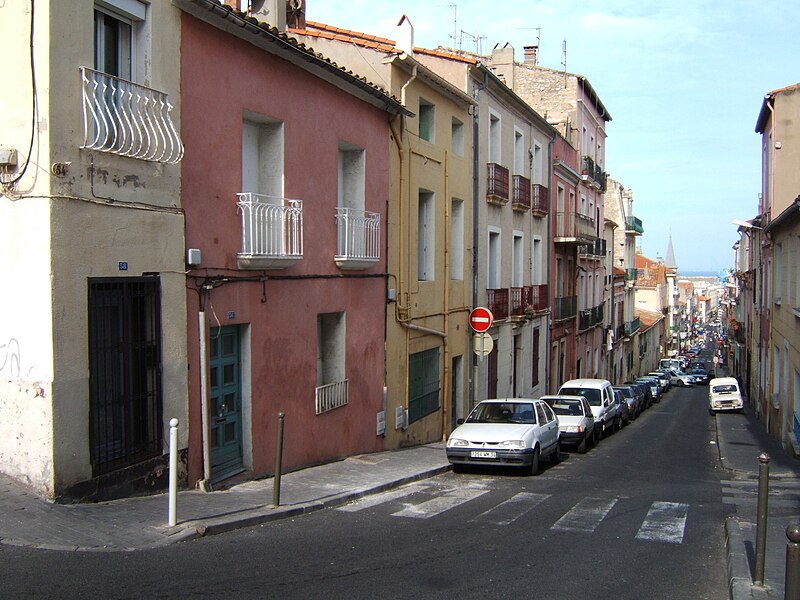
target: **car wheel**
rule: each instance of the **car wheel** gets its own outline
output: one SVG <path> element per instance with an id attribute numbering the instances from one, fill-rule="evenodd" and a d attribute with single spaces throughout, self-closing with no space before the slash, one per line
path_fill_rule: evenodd
<path id="1" fill-rule="evenodd" d="M 556 447 L 553 453 L 551 454 L 550 459 L 551 463 L 555 464 L 559 462 L 560 462 L 561 456 L 561 445 L 560 441 L 556 443 Z"/>
<path id="2" fill-rule="evenodd" d="M 589 443 L 588 436 L 589 438 L 588 434 L 583 437 L 583 438 L 577 447 L 577 452 L 583 454 L 587 452 L 587 447 Z"/>
<path id="3" fill-rule="evenodd" d="M 714 416 L 714 411 L 711 409 L 708 410 L 710 416 Z"/>
<path id="4" fill-rule="evenodd" d="M 459 463 L 453 463 L 452 465 L 452 469 L 454 473 L 464 473 L 466 469 L 466 465 Z"/>
<path id="5" fill-rule="evenodd" d="M 539 465 L 540 451 L 538 447 L 534 449 L 534 451 L 529 469 L 529 475 L 538 475 L 539 471 Z"/>

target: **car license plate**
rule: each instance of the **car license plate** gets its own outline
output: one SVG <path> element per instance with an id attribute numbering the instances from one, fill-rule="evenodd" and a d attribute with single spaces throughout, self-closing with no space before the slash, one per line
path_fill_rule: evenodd
<path id="1" fill-rule="evenodd" d="M 496 458 L 496 452 L 492 451 L 472 451 L 469 455 L 473 458 L 483 458 L 492 459 Z"/>

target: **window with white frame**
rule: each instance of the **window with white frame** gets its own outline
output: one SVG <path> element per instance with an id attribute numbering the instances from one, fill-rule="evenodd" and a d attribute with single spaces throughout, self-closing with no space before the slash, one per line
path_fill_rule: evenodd
<path id="1" fill-rule="evenodd" d="M 531 279 L 531 283 L 534 285 L 541 285 L 544 281 L 544 271 L 542 262 L 543 256 L 543 245 L 542 238 L 538 236 L 535 236 L 532 241 Z"/>
<path id="2" fill-rule="evenodd" d="M 348 403 L 348 391 L 345 360 L 346 353 L 345 336 L 346 338 L 345 317 L 343 312 L 317 314 L 317 364 L 316 413 L 320 414 L 344 405 Z"/>
<path id="3" fill-rule="evenodd" d="M 533 171 L 531 175 L 531 181 L 536 184 L 540 184 L 544 185 L 546 180 L 544 173 L 543 158 L 543 151 L 542 146 L 538 143 L 534 143 L 533 148 Z"/>
<path id="4" fill-rule="evenodd" d="M 450 278 L 454 280 L 464 280 L 464 200 L 453 198 L 451 202 L 450 229 L 449 243 L 450 245 Z"/>
<path id="5" fill-rule="evenodd" d="M 418 281 L 433 281 L 435 277 L 435 234 L 434 193 L 426 190 L 420 190 L 418 196 Z"/>
<path id="6" fill-rule="evenodd" d="M 364 149 L 345 142 L 339 142 L 338 155 L 338 207 L 363 211 L 365 206 L 365 154 Z"/>
<path id="7" fill-rule="evenodd" d="M 783 253 L 784 247 L 783 243 L 778 243 L 776 246 L 774 266 L 774 279 L 775 283 L 774 292 L 774 302 L 777 304 L 781 304 L 783 288 Z"/>
<path id="8" fill-rule="evenodd" d="M 242 192 L 260 194 L 274 199 L 282 199 L 284 195 L 284 128 L 282 122 L 250 114 L 243 122 L 242 141 Z"/>
<path id="9" fill-rule="evenodd" d="M 419 137 L 424 140 L 433 143 L 435 142 L 435 105 L 420 97 L 419 102 L 418 120 L 419 118 Z"/>
<path id="10" fill-rule="evenodd" d="M 137 0 L 96 0 L 94 11 L 94 53 L 95 69 L 106 74 L 132 81 L 136 76 L 136 63 L 141 60 L 140 53 L 136 43 L 138 31 L 145 22 L 147 8 L 146 4 Z"/>

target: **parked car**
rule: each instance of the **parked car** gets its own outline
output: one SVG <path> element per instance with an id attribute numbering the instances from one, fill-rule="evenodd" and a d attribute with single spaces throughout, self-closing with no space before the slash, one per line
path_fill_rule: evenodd
<path id="1" fill-rule="evenodd" d="M 709 383 L 709 415 L 719 411 L 737 411 L 741 412 L 743 409 L 743 401 L 737 379 L 731 377 L 713 378 Z"/>
<path id="2" fill-rule="evenodd" d="M 709 382 L 709 378 L 708 374 L 705 369 L 697 368 L 692 368 L 687 374 L 694 378 L 694 383 L 701 385 L 707 385 Z"/>
<path id="3" fill-rule="evenodd" d="M 618 410 L 621 418 L 620 423 L 620 427 L 624 427 L 629 423 L 631 419 L 629 406 L 625 397 L 623 397 L 620 391 L 615 389 L 613 392 L 614 393 L 615 403 L 618 407 Z"/>
<path id="4" fill-rule="evenodd" d="M 587 399 L 582 396 L 566 396 L 552 395 L 539 398 L 551 406 L 559 421 L 560 438 L 562 445 L 574 446 L 579 453 L 585 453 L 587 449 L 598 441 L 598 436 L 592 411 Z"/>
<path id="5" fill-rule="evenodd" d="M 670 376 L 671 384 L 676 386 L 683 387 L 688 387 L 693 385 L 693 378 L 689 376 L 683 372 L 679 370 L 673 369 L 669 369 L 668 372 Z"/>
<path id="6" fill-rule="evenodd" d="M 668 374 L 661 371 L 655 371 L 648 373 L 648 377 L 649 376 L 657 377 L 661 382 L 663 391 L 666 392 L 671 388 L 671 379 Z"/>
<path id="7" fill-rule="evenodd" d="M 626 385 L 638 388 L 642 394 L 644 400 L 643 404 L 643 408 L 648 408 L 652 405 L 654 401 L 651 390 L 650 386 L 643 383 L 643 382 L 628 380 L 622 385 Z"/>
<path id="8" fill-rule="evenodd" d="M 661 398 L 662 391 L 661 387 L 660 380 L 654 377 L 648 377 L 645 376 L 636 378 L 636 380 L 650 386 L 651 393 L 653 398 L 653 402 L 657 403 L 660 402 Z"/>
<path id="9" fill-rule="evenodd" d="M 600 433 L 604 434 L 609 431 L 613 432 L 621 428 L 621 415 L 614 401 L 613 389 L 611 384 L 607 379 L 572 379 L 563 383 L 557 395 L 572 395 L 585 397 L 589 403 L 595 419 L 595 424 L 599 429 Z"/>
<path id="10" fill-rule="evenodd" d="M 466 465 L 518 466 L 531 474 L 538 474 L 540 459 L 548 457 L 553 463 L 560 459 L 560 435 L 558 418 L 547 403 L 537 399 L 509 398 L 485 400 L 476 405 L 465 420 L 458 420 L 459 425 L 449 436 L 446 446 L 447 457 L 455 472 L 461 472 Z"/>
<path id="11" fill-rule="evenodd" d="M 637 418 L 643 409 L 643 394 L 631 386 L 614 386 L 613 389 L 621 394 L 628 406 L 629 419 L 633 420 Z"/>

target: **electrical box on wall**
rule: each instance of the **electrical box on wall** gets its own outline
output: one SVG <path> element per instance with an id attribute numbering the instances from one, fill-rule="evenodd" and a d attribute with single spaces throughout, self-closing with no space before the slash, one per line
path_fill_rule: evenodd
<path id="1" fill-rule="evenodd" d="M 8 168 L 12 167 L 16 167 L 18 163 L 17 154 L 17 150 L 12 148 L 8 148 L 0 147 L 0 167 L 4 167 Z"/>
<path id="2" fill-rule="evenodd" d="M 187 250 L 186 264 L 190 266 L 200 266 L 201 262 L 201 250 L 199 249 L 191 248 Z"/>

